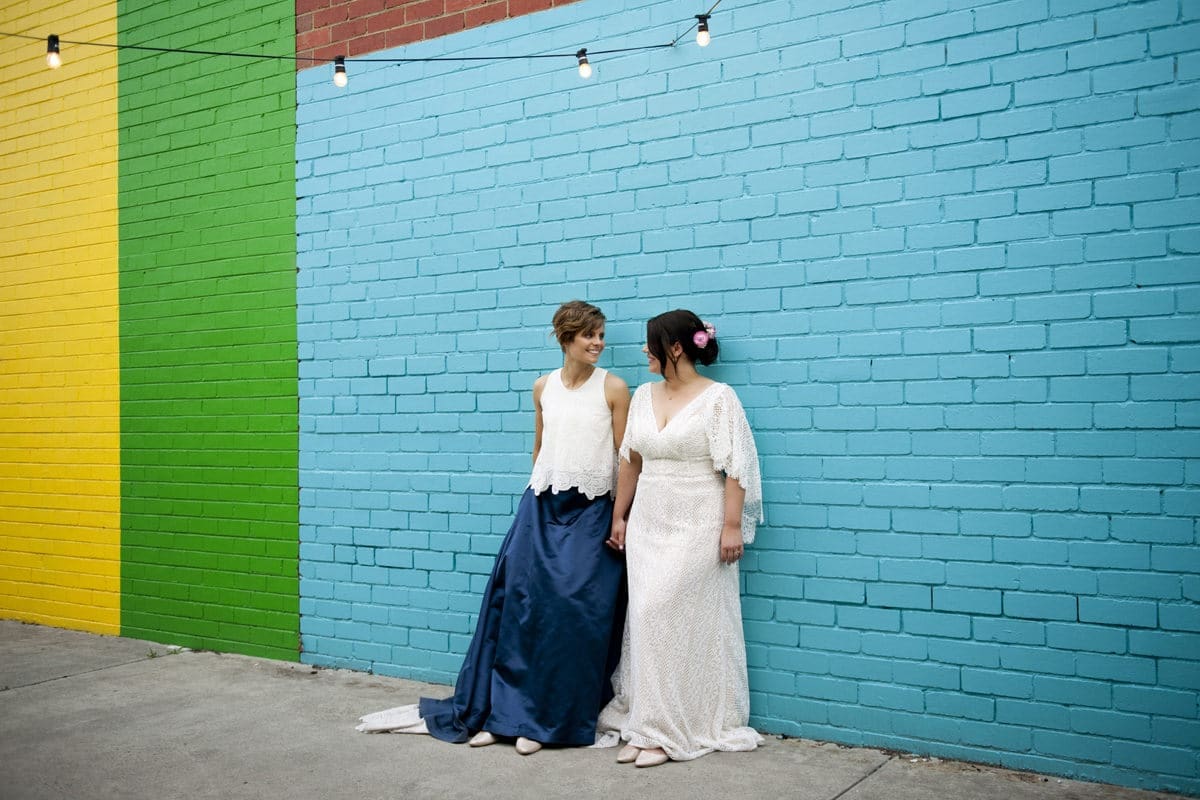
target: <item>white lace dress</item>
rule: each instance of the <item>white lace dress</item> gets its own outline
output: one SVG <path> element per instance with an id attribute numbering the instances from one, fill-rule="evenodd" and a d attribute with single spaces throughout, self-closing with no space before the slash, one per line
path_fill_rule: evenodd
<path id="1" fill-rule="evenodd" d="M 763 739 L 748 725 L 749 703 L 746 657 L 740 606 L 738 565 L 719 562 L 719 538 L 723 526 L 725 475 L 735 478 L 747 492 L 742 524 L 744 542 L 750 542 L 762 517 L 761 483 L 756 448 L 740 402 L 730 386 L 714 382 L 658 431 L 648 383 L 639 387 L 632 400 L 621 456 L 627 459 L 631 450 L 641 454 L 643 465 L 627 527 L 626 552 L 629 587 L 629 603 L 620 665 L 612 680 L 616 695 L 599 717 L 600 745 L 616 743 L 617 736 L 641 748 L 662 747 L 673 760 L 691 760 L 714 750 L 736 751 L 753 750 Z"/>

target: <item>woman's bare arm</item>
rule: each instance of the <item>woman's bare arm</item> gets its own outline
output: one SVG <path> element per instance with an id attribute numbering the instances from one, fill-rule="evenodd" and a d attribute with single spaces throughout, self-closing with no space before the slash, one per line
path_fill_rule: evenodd
<path id="1" fill-rule="evenodd" d="M 743 539 L 741 525 L 745 499 L 745 490 L 736 479 L 726 476 L 725 482 L 724 520 L 720 538 L 720 547 L 719 556 L 722 563 L 734 563 L 743 555 Z"/>
<path id="2" fill-rule="evenodd" d="M 535 380 L 533 387 L 533 398 L 535 409 L 535 421 L 534 442 L 532 456 L 533 463 L 536 463 L 542 443 L 543 429 L 543 418 L 541 400 L 542 393 L 546 384 L 547 376 L 541 376 Z"/>

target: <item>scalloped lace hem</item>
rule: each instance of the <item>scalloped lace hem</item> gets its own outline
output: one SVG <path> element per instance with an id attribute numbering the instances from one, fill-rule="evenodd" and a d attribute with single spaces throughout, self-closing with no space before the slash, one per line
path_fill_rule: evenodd
<path id="1" fill-rule="evenodd" d="M 569 471 L 535 470 L 528 485 L 535 494 L 540 494 L 548 489 L 554 494 L 574 490 L 583 494 L 590 500 L 611 493 L 616 482 L 611 475 Z"/>

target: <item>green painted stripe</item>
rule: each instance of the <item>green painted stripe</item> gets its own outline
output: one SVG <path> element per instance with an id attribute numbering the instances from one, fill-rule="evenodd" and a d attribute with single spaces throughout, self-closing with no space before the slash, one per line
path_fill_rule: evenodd
<path id="1" fill-rule="evenodd" d="M 188 646 L 292 660 L 299 656 L 298 561 L 298 443 L 295 284 L 295 83 L 293 62 L 121 51 L 119 57 L 122 542 L 122 634 Z M 119 43 L 235 51 L 291 53 L 295 27 L 293 0 L 209 3 L 200 8 L 119 0 Z"/>

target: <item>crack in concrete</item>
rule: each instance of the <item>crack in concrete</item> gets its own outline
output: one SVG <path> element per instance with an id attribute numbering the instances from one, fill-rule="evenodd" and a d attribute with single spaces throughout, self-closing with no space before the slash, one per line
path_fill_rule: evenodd
<path id="1" fill-rule="evenodd" d="M 890 756 L 866 774 L 828 800 L 838 800 L 843 797 L 849 792 L 868 779 L 889 763 L 895 759 L 895 756 Z"/>
<path id="2" fill-rule="evenodd" d="M 133 660 L 104 666 L 45 679 L 17 686 L 6 686 L 0 687 L 0 694 L 43 685 L 49 683 L 59 681 L 138 663 L 163 657 L 164 656 L 144 656 Z"/>

